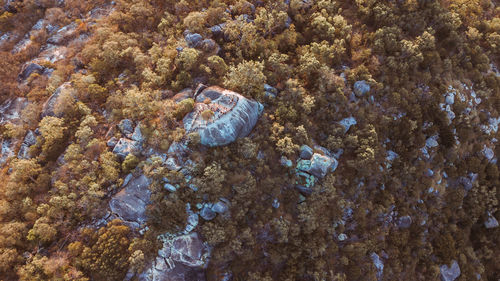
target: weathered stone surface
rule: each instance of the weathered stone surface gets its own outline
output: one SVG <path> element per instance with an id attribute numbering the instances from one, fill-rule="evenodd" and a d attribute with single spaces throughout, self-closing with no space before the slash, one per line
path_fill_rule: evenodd
<path id="1" fill-rule="evenodd" d="M 114 137 L 110 138 L 107 142 L 107 146 L 110 147 L 114 148 L 118 142 L 118 139 Z"/>
<path id="2" fill-rule="evenodd" d="M 113 152 L 114 153 L 120 157 L 121 159 L 125 159 L 125 157 L 129 154 L 137 154 L 140 150 L 140 145 L 135 141 L 125 138 L 121 138 L 118 142 L 114 147 Z"/>
<path id="3" fill-rule="evenodd" d="M 175 192 L 176 190 L 175 186 L 171 185 L 173 184 L 165 183 L 164 186 L 165 189 L 171 192 Z"/>
<path id="4" fill-rule="evenodd" d="M 78 25 L 74 22 L 70 24 L 65 26 L 60 29 L 53 35 L 47 39 L 47 43 L 51 44 L 60 45 L 64 43 L 66 41 L 71 37 L 75 35 L 77 26 Z"/>
<path id="5" fill-rule="evenodd" d="M 222 214 L 223 213 L 227 212 L 229 208 L 228 208 L 227 204 L 220 201 L 213 205 L 212 210 L 216 213 Z"/>
<path id="6" fill-rule="evenodd" d="M 159 250 L 157 258 L 150 269 L 146 272 L 145 276 L 139 280 L 164 281 L 202 281 L 206 280 L 204 269 L 208 263 L 208 259 L 210 254 L 210 249 L 199 237 L 197 233 L 190 233 L 192 234 L 183 235 L 169 239 L 164 240 L 163 248 Z"/>
<path id="7" fill-rule="evenodd" d="M 31 62 L 31 63 L 24 64 L 18 76 L 18 81 L 21 82 L 26 80 L 32 73 L 42 74 L 45 68 L 36 63 Z"/>
<path id="8" fill-rule="evenodd" d="M 44 104 L 42 110 L 42 118 L 46 116 L 56 116 L 55 111 L 54 113 L 55 106 L 62 91 L 70 90 L 71 89 L 71 85 L 68 81 L 57 88 L 56 90 L 49 98 Z M 57 117 L 62 117 L 60 113 Z"/>
<path id="9" fill-rule="evenodd" d="M 19 97 L 14 99 L 10 99 L 4 102 L 0 107 L 0 124 L 3 124 L 7 122 L 14 122 L 20 119 L 20 115 L 22 110 L 28 105 L 28 102 L 26 98 Z"/>
<path id="10" fill-rule="evenodd" d="M 205 220 L 211 220 L 215 218 L 216 214 L 209 205 L 204 205 L 200 212 L 200 216 Z"/>
<path id="11" fill-rule="evenodd" d="M 316 153 L 315 152 L 310 160 L 299 160 L 297 165 L 297 169 L 306 172 L 315 176 L 321 178 L 325 177 L 328 172 L 333 172 L 336 168 L 338 164 L 337 160 L 334 158 L 326 156 Z"/>
<path id="12" fill-rule="evenodd" d="M 28 159 L 29 157 L 29 147 L 35 144 L 36 144 L 36 137 L 33 131 L 29 130 L 25 137 L 18 153 L 18 158 L 24 159 Z"/>
<path id="13" fill-rule="evenodd" d="M 262 105 L 256 101 L 250 100 L 234 92 L 214 86 L 203 89 L 196 97 L 194 110 L 185 116 L 183 121 L 185 129 L 187 133 L 198 132 L 201 138 L 201 144 L 208 146 L 220 146 L 229 144 L 239 138 L 246 137 L 251 131 L 255 125 L 263 109 Z M 204 120 L 201 113 L 208 110 L 212 111 L 213 115 L 208 120 Z M 210 103 L 203 103 L 206 99 L 210 100 Z"/>
<path id="14" fill-rule="evenodd" d="M 383 261 L 380 258 L 375 252 L 372 252 L 370 256 L 377 271 L 376 276 L 377 276 L 377 280 L 382 280 L 384 265 Z"/>
<path id="15" fill-rule="evenodd" d="M 355 82 L 354 87 L 354 92 L 356 95 L 356 96 L 360 97 L 369 92 L 370 90 L 370 85 L 364 80 L 359 81 Z"/>
<path id="16" fill-rule="evenodd" d="M 441 265 L 440 267 L 441 279 L 444 281 L 453 281 L 457 279 L 460 275 L 461 273 L 460 268 L 457 262 L 458 261 L 453 260 L 450 268 L 448 265 Z"/>
<path id="17" fill-rule="evenodd" d="M 405 229 L 410 227 L 412 222 L 412 218 L 409 216 L 404 216 L 399 218 L 397 223 L 399 228 Z"/>
<path id="18" fill-rule="evenodd" d="M 123 134 L 127 136 L 128 136 L 134 132 L 133 122 L 129 119 L 124 119 L 119 122 L 118 127 L 122 133 Z"/>
<path id="19" fill-rule="evenodd" d="M 10 140 L 2 140 L 1 142 L 0 161 L 0 166 L 4 164 L 7 160 L 9 158 L 15 155 L 13 149 L 14 149 L 14 145 L 12 141 Z"/>
<path id="20" fill-rule="evenodd" d="M 487 229 L 490 229 L 495 228 L 499 226 L 499 222 L 497 220 L 493 215 L 489 214 L 488 215 L 488 219 L 486 220 L 484 224 Z"/>
<path id="21" fill-rule="evenodd" d="M 138 143 L 142 144 L 144 142 L 144 138 L 142 134 L 141 128 L 139 123 L 135 128 L 131 137 L 132 140 L 137 142 Z"/>
<path id="22" fill-rule="evenodd" d="M 311 158 L 313 154 L 313 149 L 307 145 L 302 145 L 300 149 L 300 158 L 307 160 L 311 159 Z"/>
<path id="23" fill-rule="evenodd" d="M 353 117 L 347 117 L 349 118 L 342 119 L 339 123 L 340 125 L 344 127 L 344 133 L 345 133 L 349 130 L 351 126 L 356 125 L 357 123 L 356 119 Z"/>
<path id="24" fill-rule="evenodd" d="M 152 181 L 144 175 L 137 176 L 139 177 L 131 179 L 123 189 L 111 198 L 109 204 L 111 211 L 123 220 L 130 222 L 134 222 L 140 225 L 144 223 L 146 219 L 146 207 L 150 202 L 150 195 L 151 193 L 148 187 Z"/>
<path id="25" fill-rule="evenodd" d="M 196 48 L 200 46 L 203 39 L 203 38 L 200 34 L 196 33 L 188 33 L 185 37 L 186 42 L 190 48 Z"/>

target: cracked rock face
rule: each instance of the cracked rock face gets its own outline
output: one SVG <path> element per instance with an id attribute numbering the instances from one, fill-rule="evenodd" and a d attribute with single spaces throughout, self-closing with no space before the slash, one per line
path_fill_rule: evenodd
<path id="1" fill-rule="evenodd" d="M 123 220 L 134 223 L 141 224 L 146 221 L 146 207 L 150 202 L 150 196 L 151 192 L 148 188 L 152 181 L 142 174 L 141 176 L 131 179 L 126 183 L 125 187 L 110 200 L 109 204 L 111 211 Z"/>
<path id="2" fill-rule="evenodd" d="M 192 234 L 183 235 L 164 241 L 163 248 L 159 250 L 158 255 L 151 268 L 147 271 L 146 276 L 141 280 L 164 281 L 202 281 L 206 280 L 204 269 L 207 264 L 207 260 L 210 253 L 209 249 L 199 237 L 197 233 L 190 233 Z"/>
<path id="3" fill-rule="evenodd" d="M 236 139 L 248 136 L 255 125 L 264 107 L 260 103 L 248 99 L 237 93 L 215 86 L 204 88 L 195 98 L 194 110 L 185 116 L 183 120 L 184 126 L 187 133 L 198 132 L 201 138 L 201 143 L 206 146 L 222 146 L 234 142 Z M 202 113 L 206 111 L 213 113 L 207 118 L 203 118 Z"/>

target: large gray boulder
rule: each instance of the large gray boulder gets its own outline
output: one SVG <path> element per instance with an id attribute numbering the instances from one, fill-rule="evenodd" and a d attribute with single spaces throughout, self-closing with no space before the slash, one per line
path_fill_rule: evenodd
<path id="1" fill-rule="evenodd" d="M 208 259 L 210 254 L 210 249 L 200 238 L 196 232 L 190 234 L 178 236 L 174 238 L 164 240 L 163 248 L 159 250 L 158 255 L 152 266 L 144 275 L 140 277 L 140 280 L 163 281 L 202 281 L 206 280 L 204 269 L 208 263 Z"/>
<path id="2" fill-rule="evenodd" d="M 248 99 L 237 93 L 215 86 L 211 86 L 195 93 L 195 101 L 194 110 L 185 116 L 183 120 L 184 126 L 187 133 L 198 132 L 201 138 L 201 143 L 206 146 L 222 146 L 234 142 L 236 139 L 248 136 L 255 125 L 263 110 L 263 106 L 258 102 Z M 212 116 L 205 120 L 202 116 L 202 112 L 209 110 L 213 112 Z"/>
<path id="3" fill-rule="evenodd" d="M 132 225 L 137 227 L 146 222 L 146 207 L 150 202 L 150 197 L 151 193 L 148 188 L 152 181 L 144 175 L 140 175 L 140 176 L 130 179 L 123 189 L 113 196 L 110 201 L 109 204 L 111 211 L 117 216 L 124 221 L 132 223 Z"/>
<path id="4" fill-rule="evenodd" d="M 457 279 L 460 275 L 461 273 L 460 268 L 457 262 L 458 261 L 453 260 L 451 265 L 449 268 L 448 265 L 441 265 L 440 268 L 441 280 L 444 281 L 453 281 Z"/>

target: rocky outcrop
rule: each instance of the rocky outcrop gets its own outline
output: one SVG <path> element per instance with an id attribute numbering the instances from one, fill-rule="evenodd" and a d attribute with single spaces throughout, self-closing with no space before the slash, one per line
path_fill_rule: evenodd
<path id="1" fill-rule="evenodd" d="M 24 81 L 28 78 L 33 74 L 35 73 L 38 74 L 42 74 L 45 68 L 36 63 L 31 62 L 24 65 L 19 75 L 18 76 L 18 82 L 20 82 Z"/>
<path id="2" fill-rule="evenodd" d="M 14 99 L 10 99 L 4 102 L 0 107 L 0 124 L 3 124 L 7 122 L 15 122 L 19 120 L 20 118 L 21 111 L 28 105 L 28 102 L 26 98 L 19 97 Z"/>
<path id="3" fill-rule="evenodd" d="M 130 176 L 125 180 L 123 189 L 110 199 L 109 205 L 111 212 L 124 221 L 129 223 L 134 227 L 138 227 L 146 221 L 146 207 L 150 202 L 150 197 L 151 193 L 148 188 L 152 181 L 144 175 L 141 175 L 137 177 Z"/>
<path id="4" fill-rule="evenodd" d="M 146 273 L 141 276 L 140 280 L 157 281 L 202 281 L 206 280 L 204 269 L 208 263 L 208 258 L 210 254 L 210 249 L 199 237 L 197 233 L 190 233 L 192 234 L 183 235 L 168 239 L 169 238 L 163 237 L 163 248 L 159 250 L 158 255 L 152 266 Z"/>
<path id="5" fill-rule="evenodd" d="M 235 92 L 218 87 L 212 86 L 196 92 L 194 110 L 185 116 L 183 120 L 184 126 L 187 133 L 198 132 L 201 138 L 201 143 L 209 147 L 226 145 L 235 141 L 236 139 L 248 136 L 255 125 L 264 107 L 256 101 L 250 100 Z"/>
<path id="6" fill-rule="evenodd" d="M 18 153 L 18 158 L 22 159 L 26 159 L 30 158 L 29 154 L 29 150 L 30 146 L 35 145 L 37 140 L 35 134 L 32 132 L 34 131 L 29 130 L 25 137 Z"/>
<path id="7" fill-rule="evenodd" d="M 53 116 L 62 117 L 61 113 L 56 115 L 54 111 L 55 107 L 58 102 L 60 96 L 63 91 L 68 91 L 71 89 L 71 85 L 69 82 L 65 82 L 67 83 L 64 83 L 56 89 L 56 90 L 49 98 L 44 104 L 42 110 L 42 118 L 48 116 Z"/>

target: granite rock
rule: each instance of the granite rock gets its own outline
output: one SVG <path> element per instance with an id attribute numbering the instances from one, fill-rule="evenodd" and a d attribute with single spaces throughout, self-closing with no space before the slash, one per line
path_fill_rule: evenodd
<path id="1" fill-rule="evenodd" d="M 235 141 L 236 139 L 248 136 L 257 122 L 263 109 L 262 105 L 255 101 L 247 99 L 239 94 L 219 87 L 213 86 L 204 89 L 196 95 L 194 110 L 185 116 L 183 120 L 184 126 L 187 133 L 198 132 L 201 138 L 201 144 L 212 147 L 226 145 Z M 202 116 L 202 112 L 210 110 L 213 114 L 207 121 Z M 205 99 L 209 99 L 210 103 L 204 103 Z"/>

